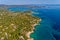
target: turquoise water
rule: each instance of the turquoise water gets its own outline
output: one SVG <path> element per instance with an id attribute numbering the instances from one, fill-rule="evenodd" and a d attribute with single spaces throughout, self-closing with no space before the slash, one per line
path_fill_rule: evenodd
<path id="1" fill-rule="evenodd" d="M 35 27 L 34 33 L 33 33 L 29 36 L 32 36 L 30 37 L 35 39 L 33 40 L 56 40 L 52 33 L 53 31 L 52 27 L 54 23 L 53 21 L 43 14 L 40 12 L 41 13 L 40 16 L 39 15 L 39 14 L 34 15 L 39 17 L 43 20 L 42 21 L 38 23 L 41 24 L 36 26 Z"/>
<path id="2" fill-rule="evenodd" d="M 12 7 L 7 10 L 17 11 L 21 11 L 24 10 L 22 11 L 26 10 L 30 10 L 34 12 L 34 13 L 38 13 L 36 14 L 32 14 L 35 16 L 37 16 L 42 19 L 42 21 L 38 23 L 41 25 L 36 25 L 35 28 L 34 33 L 33 33 L 30 35 L 32 39 L 33 37 L 34 39 L 35 40 L 60 40 L 60 9 L 58 8 L 59 9 L 54 8 L 46 9 L 41 8 L 43 9 L 39 8 L 34 9 L 30 8 L 28 8 L 22 7 L 24 8 L 21 7 L 17 8 L 19 7 L 13 8 L 15 7 L 12 8 Z"/>

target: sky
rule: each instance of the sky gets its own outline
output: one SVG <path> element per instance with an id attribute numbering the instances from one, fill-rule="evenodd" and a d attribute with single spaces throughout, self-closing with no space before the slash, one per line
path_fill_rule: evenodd
<path id="1" fill-rule="evenodd" d="M 19 5 L 30 4 L 60 4 L 60 0 L 0 0 L 0 4 L 4 4 L 11 5 Z"/>

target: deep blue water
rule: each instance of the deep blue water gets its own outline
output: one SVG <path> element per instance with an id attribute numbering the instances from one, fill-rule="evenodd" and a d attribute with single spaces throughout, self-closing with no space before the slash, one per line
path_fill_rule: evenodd
<path id="1" fill-rule="evenodd" d="M 34 39 L 35 40 L 60 40 L 60 9 L 58 8 L 35 8 L 37 9 L 33 8 L 34 9 L 28 8 L 26 8 L 22 7 L 24 8 L 21 7 L 17 8 L 19 7 L 13 8 L 15 7 L 11 8 L 13 7 L 9 8 L 8 10 L 17 11 L 27 10 L 31 10 L 35 13 L 36 13 L 38 14 L 34 14 L 32 15 L 37 16 L 42 19 L 42 21 L 38 23 L 41 24 L 36 26 L 35 27 L 34 33 L 33 33 L 30 35 L 32 39 L 33 37 Z"/>
<path id="2" fill-rule="evenodd" d="M 31 36 L 35 39 L 33 40 L 60 40 L 60 9 L 38 9 L 37 12 L 38 10 L 39 14 L 35 14 L 35 16 L 41 17 L 42 21 L 40 23 L 41 25 L 36 26 L 36 30 L 35 28 L 34 33 L 33 32 Z M 33 35 L 34 35 L 34 36 L 33 37 Z"/>

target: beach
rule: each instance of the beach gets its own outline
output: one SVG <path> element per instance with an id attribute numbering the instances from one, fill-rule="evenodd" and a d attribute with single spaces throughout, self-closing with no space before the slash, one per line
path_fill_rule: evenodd
<path id="1" fill-rule="evenodd" d="M 34 28 L 37 24 L 38 26 L 38 24 L 41 20 L 42 19 L 38 20 L 37 19 L 37 23 L 33 25 L 32 24 L 33 30 L 28 32 L 26 35 L 28 38 L 27 40 L 35 40 L 32 38 L 30 38 L 30 34 L 33 33 L 34 33 L 34 31 L 32 31 L 36 29 Z"/>

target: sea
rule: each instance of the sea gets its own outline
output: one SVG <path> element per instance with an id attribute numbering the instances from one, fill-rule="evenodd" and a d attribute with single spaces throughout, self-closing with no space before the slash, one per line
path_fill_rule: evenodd
<path id="1" fill-rule="evenodd" d="M 32 11 L 32 15 L 36 16 L 40 18 L 41 18 L 41 20 L 38 24 L 38 25 L 35 26 L 35 30 L 32 30 L 35 32 L 31 33 L 30 37 L 33 38 L 35 39 L 33 40 L 60 40 L 60 5 L 43 5 L 47 7 L 45 8 L 34 8 L 20 7 L 21 6 L 17 7 L 9 7 L 8 10 L 15 11 L 22 11 L 31 10 Z M 36 6 L 38 6 L 37 4 Z M 41 6 L 41 5 L 40 4 L 40 6 Z M 40 25 L 39 26 L 39 24 L 40 24 Z"/>

